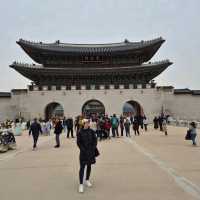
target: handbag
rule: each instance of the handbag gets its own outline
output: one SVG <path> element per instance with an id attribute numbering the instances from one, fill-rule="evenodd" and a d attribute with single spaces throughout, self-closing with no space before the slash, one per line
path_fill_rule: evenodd
<path id="1" fill-rule="evenodd" d="M 191 140 L 192 139 L 191 134 L 191 130 L 188 130 L 186 136 L 185 135 L 185 140 Z"/>
<path id="2" fill-rule="evenodd" d="M 95 157 L 98 157 L 100 154 L 98 149 L 96 147 L 95 149 Z"/>

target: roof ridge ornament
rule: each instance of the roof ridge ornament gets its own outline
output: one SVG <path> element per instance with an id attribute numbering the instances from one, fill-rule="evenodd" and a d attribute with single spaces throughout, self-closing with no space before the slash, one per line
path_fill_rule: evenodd
<path id="1" fill-rule="evenodd" d="M 126 37 L 124 40 L 124 43 L 130 43 L 130 42 Z"/>
<path id="2" fill-rule="evenodd" d="M 56 40 L 55 42 L 56 44 L 60 44 L 60 40 Z"/>

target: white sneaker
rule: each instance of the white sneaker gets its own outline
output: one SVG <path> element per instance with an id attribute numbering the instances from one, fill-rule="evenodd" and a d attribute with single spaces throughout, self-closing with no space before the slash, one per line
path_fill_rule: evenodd
<path id="1" fill-rule="evenodd" d="M 88 187 L 92 187 L 92 185 L 90 181 L 88 180 L 86 180 L 85 185 Z"/>
<path id="2" fill-rule="evenodd" d="M 83 193 L 84 191 L 84 189 L 83 184 L 80 184 L 79 187 L 79 193 Z"/>

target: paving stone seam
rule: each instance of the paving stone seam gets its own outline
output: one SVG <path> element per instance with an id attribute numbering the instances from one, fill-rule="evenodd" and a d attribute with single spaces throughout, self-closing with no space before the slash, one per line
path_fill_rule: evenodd
<path id="1" fill-rule="evenodd" d="M 140 145 L 136 143 L 136 142 L 129 138 L 124 138 L 124 141 L 129 143 L 133 145 L 136 150 L 144 155 L 156 164 L 157 164 L 157 166 L 163 170 L 169 175 L 173 178 L 177 185 L 187 193 L 191 195 L 195 198 L 199 200 L 200 200 L 200 187 L 198 186 L 188 179 L 182 176 L 178 175 L 178 173 L 172 168 L 168 166 L 168 164 L 155 155 L 149 152 L 148 151 L 148 150 L 144 148 Z"/>

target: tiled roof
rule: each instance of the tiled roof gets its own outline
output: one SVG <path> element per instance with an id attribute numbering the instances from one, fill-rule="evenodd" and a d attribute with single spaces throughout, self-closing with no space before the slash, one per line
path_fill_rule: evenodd
<path id="1" fill-rule="evenodd" d="M 178 94 L 176 95 L 181 94 L 187 94 L 196 95 L 200 95 L 200 90 L 191 90 L 187 88 L 183 89 L 174 89 L 174 94 Z"/>
<path id="2" fill-rule="evenodd" d="M 165 41 L 162 37 L 147 41 L 134 42 L 130 42 L 127 40 L 123 41 L 125 42 L 117 43 L 97 44 L 78 44 L 66 43 L 62 43 L 59 41 L 54 42 L 56 43 L 52 43 L 34 42 L 21 39 L 17 42 L 20 46 L 40 49 L 52 51 L 67 52 L 79 52 L 83 53 L 92 52 L 96 53 L 101 52 L 112 52 L 125 51 L 129 50 L 138 49 L 154 45 L 155 44 L 161 44 Z"/>
<path id="3" fill-rule="evenodd" d="M 11 93 L 9 92 L 0 92 L 0 99 L 1 97 L 4 98 L 10 98 L 11 97 Z"/>
<path id="4" fill-rule="evenodd" d="M 32 64 L 34 65 L 23 63 L 13 62 L 13 63 L 10 67 L 18 70 L 23 69 L 29 71 L 34 71 L 38 70 L 38 72 L 43 71 L 49 72 L 53 71 L 58 73 L 67 72 L 71 72 L 69 71 L 75 72 L 79 72 L 77 71 L 84 72 L 92 72 L 90 71 L 99 72 L 106 72 L 113 71 L 117 72 L 130 70 L 134 69 L 138 70 L 147 69 L 157 68 L 161 66 L 165 66 L 167 67 L 173 63 L 168 60 L 163 60 L 163 61 L 148 63 L 150 64 L 145 64 L 133 66 L 114 67 L 78 67 L 80 68 L 76 67 L 71 68 L 67 67 L 51 67 L 49 68 L 42 65 L 38 65 Z"/>

